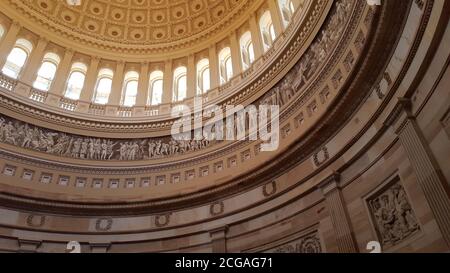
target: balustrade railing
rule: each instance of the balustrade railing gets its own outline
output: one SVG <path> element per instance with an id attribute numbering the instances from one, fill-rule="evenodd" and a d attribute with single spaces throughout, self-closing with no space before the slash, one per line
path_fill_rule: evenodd
<path id="1" fill-rule="evenodd" d="M 89 108 L 89 114 L 100 116 L 106 115 L 105 114 L 105 105 L 93 104 L 91 104 Z"/>
<path id="2" fill-rule="evenodd" d="M 0 74 L 0 87 L 5 89 L 9 91 L 13 91 L 15 87 L 17 84 L 17 80 L 15 80 L 1 73 Z"/>
<path id="3" fill-rule="evenodd" d="M 121 117 L 132 117 L 133 115 L 133 108 L 131 107 L 119 107 L 117 113 L 118 111 L 118 116 Z"/>
<path id="4" fill-rule="evenodd" d="M 78 103 L 79 102 L 69 99 L 65 98 L 61 98 L 60 101 L 59 106 L 63 109 L 67 110 L 68 111 L 75 111 L 77 107 Z"/>
<path id="5" fill-rule="evenodd" d="M 30 93 L 29 98 L 34 101 L 38 102 L 43 103 L 45 102 L 48 95 L 48 92 L 32 88 L 30 91 Z"/>

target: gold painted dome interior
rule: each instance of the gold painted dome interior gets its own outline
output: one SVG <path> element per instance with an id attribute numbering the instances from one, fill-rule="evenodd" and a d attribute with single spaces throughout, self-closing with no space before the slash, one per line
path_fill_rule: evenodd
<path id="1" fill-rule="evenodd" d="M 0 251 L 49 252 L 65 251 L 67 242 L 80 242 L 83 252 L 329 252 L 365 252 L 367 242 L 380 241 L 383 252 L 436 250 L 448 253 L 450 244 L 450 201 L 447 190 L 450 179 L 450 112 L 449 107 L 450 1 L 418 0 L 365 1 L 361 0 L 0 0 Z M 391 207 L 388 226 L 383 217 L 383 207 Z"/>
<path id="2" fill-rule="evenodd" d="M 293 0 L 266 1 L 262 0 L 230 0 L 222 1 L 210 0 L 178 1 L 158 0 L 93 0 L 89 1 L 25 0 L 8 0 L 1 3 L 3 14 L 0 23 L 1 35 L 6 52 L 1 64 L 4 81 L 18 80 L 26 90 L 23 95 L 41 107 L 88 119 L 93 117 L 118 121 L 129 118 L 147 120 L 168 118 L 170 107 L 179 104 L 190 104 L 193 97 L 201 97 L 205 101 L 223 102 L 231 96 L 237 88 L 242 88 L 260 74 L 260 66 L 274 60 L 275 52 L 284 50 L 286 43 L 292 39 L 294 25 L 299 25 L 316 4 L 315 1 Z M 318 19 L 317 13 L 309 17 Z"/>
<path id="3" fill-rule="evenodd" d="M 168 43 L 195 36 L 207 37 L 209 32 L 215 32 L 232 19 L 239 15 L 252 1 L 234 0 L 149 0 L 95 0 L 83 1 L 78 5 L 70 5 L 70 2 L 77 3 L 77 1 L 35 0 L 31 1 L 23 0 L 21 1 L 14 1 L 17 6 L 42 18 L 49 18 L 41 22 L 72 34 L 74 39 L 84 36 L 102 42 L 109 42 L 142 45 Z"/>

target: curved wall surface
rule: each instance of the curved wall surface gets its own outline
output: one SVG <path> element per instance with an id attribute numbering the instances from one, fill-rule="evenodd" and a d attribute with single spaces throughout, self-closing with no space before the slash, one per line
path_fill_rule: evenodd
<path id="1" fill-rule="evenodd" d="M 206 108 L 194 110 L 187 118 L 194 121 L 199 113 L 208 114 L 208 106 L 216 104 L 221 111 L 228 105 L 279 105 L 279 148 L 271 152 L 261 151 L 262 140 L 230 141 L 173 141 L 169 131 L 176 119 L 169 116 L 170 109 L 180 104 L 162 104 L 154 115 L 145 115 L 152 107 L 142 105 L 124 109 L 116 105 L 105 105 L 98 115 L 91 111 L 94 105 L 81 99 L 73 109 L 61 108 L 61 97 L 49 91 L 44 100 L 35 100 L 29 82 L 0 75 L 0 252 L 64 252 L 69 241 L 79 241 L 83 252 L 287 252 L 291 253 L 366 252 L 367 242 L 379 241 L 384 252 L 448 252 L 450 248 L 450 92 L 450 58 L 450 3 L 445 1 L 382 1 L 382 6 L 368 6 L 365 1 L 318 1 L 304 1 L 303 10 L 294 14 L 293 20 L 270 49 L 259 57 L 248 70 L 242 72 L 225 85 L 214 88 L 199 98 Z M 194 109 L 194 97 L 189 97 L 182 103 Z M 248 1 L 248 5 L 264 7 L 263 1 Z M 79 50 L 86 55 L 92 54 L 84 43 Z M 101 60 L 114 61 L 110 51 Z M 40 25 L 29 29 L 30 33 L 41 31 Z M 239 6 L 226 12 L 239 14 Z M 131 114 L 106 114 L 129 110 Z M 203 124 L 213 119 L 207 115 Z"/>

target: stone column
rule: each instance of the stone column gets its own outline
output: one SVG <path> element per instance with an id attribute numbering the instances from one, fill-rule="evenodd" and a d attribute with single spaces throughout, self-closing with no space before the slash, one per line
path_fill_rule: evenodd
<path id="1" fill-rule="evenodd" d="M 242 71 L 242 63 L 240 47 L 236 32 L 234 31 L 233 31 L 230 36 L 230 44 L 231 54 L 233 69 L 233 74 L 234 76 L 239 75 Z"/>
<path id="2" fill-rule="evenodd" d="M 70 49 L 67 49 L 64 54 L 63 58 L 61 62 L 58 66 L 58 68 L 55 76 L 54 81 L 50 88 L 49 92 L 52 94 L 56 95 L 63 96 L 64 92 L 65 92 L 64 88 L 69 75 L 72 64 L 72 60 L 74 53 L 74 51 Z"/>
<path id="3" fill-rule="evenodd" d="M 115 68 L 113 79 L 111 93 L 110 95 L 108 104 L 115 106 L 119 106 L 121 102 L 123 85 L 124 76 L 125 62 L 121 61 L 116 64 L 116 70 Z"/>
<path id="4" fill-rule="evenodd" d="M 41 66 L 47 45 L 48 45 L 48 40 L 44 38 L 40 38 L 36 46 L 32 51 L 30 55 L 29 59 L 23 70 L 23 71 L 20 76 L 20 80 L 24 83 L 29 85 L 32 86 L 37 76 L 37 73 Z"/>
<path id="5" fill-rule="evenodd" d="M 212 250 L 213 253 L 227 253 L 226 238 L 226 234 L 228 230 L 228 226 L 224 226 L 226 227 L 222 227 L 211 230 L 210 233 L 211 238 Z"/>
<path id="6" fill-rule="evenodd" d="M 173 61 L 169 60 L 165 62 L 164 70 L 163 89 L 162 103 L 165 104 L 171 103 L 173 99 L 173 75 L 172 62 Z"/>
<path id="7" fill-rule="evenodd" d="M 210 78 L 211 86 L 210 84 L 211 89 L 215 88 L 219 86 L 219 73 L 218 54 L 216 49 L 216 45 L 214 45 L 209 47 L 209 62 L 210 74 Z"/>
<path id="8" fill-rule="evenodd" d="M 197 74 L 195 60 L 195 56 L 192 54 L 188 56 L 187 71 L 187 98 L 191 98 L 197 95 L 197 78 L 196 80 Z"/>
<path id="9" fill-rule="evenodd" d="M 257 19 L 254 13 L 250 18 L 250 27 L 252 39 L 252 43 L 254 48 L 255 58 L 255 60 L 259 58 L 263 55 L 264 50 L 263 45 L 261 34 L 257 20 Z"/>
<path id="10" fill-rule="evenodd" d="M 275 33 L 277 37 L 282 33 L 284 29 L 284 25 L 282 21 L 281 13 L 277 2 L 276 1 L 278 0 L 268 0 L 269 10 L 270 10 L 272 22 L 274 27 Z"/>
<path id="11" fill-rule="evenodd" d="M 435 218 L 435 219 L 448 246 L 450 246 L 450 192 L 447 181 L 435 159 L 420 127 L 411 111 L 411 100 L 400 98 L 400 104 L 406 118 L 402 121 L 396 130 L 396 132 L 416 175 L 417 181 L 421 188 Z"/>
<path id="12" fill-rule="evenodd" d="M 319 184 L 319 187 L 322 191 L 325 197 L 327 206 L 335 234 L 338 249 L 340 253 L 357 253 L 358 249 L 351 226 L 346 208 L 345 202 L 344 202 L 339 184 L 340 175 L 336 173 L 327 178 Z"/>
<path id="13" fill-rule="evenodd" d="M 80 100 L 85 102 L 90 103 L 93 101 L 93 95 L 95 91 L 96 86 L 98 77 L 100 58 L 95 56 L 94 56 L 91 60 L 87 73 L 85 83 L 83 89 L 81 93 Z"/>
<path id="14" fill-rule="evenodd" d="M 142 65 L 141 66 L 139 79 L 138 92 L 136 100 L 136 107 L 144 107 L 148 104 L 149 92 L 149 76 L 150 78 L 149 71 L 149 62 L 144 62 L 140 64 Z"/>
<path id="15" fill-rule="evenodd" d="M 7 57 L 14 46 L 17 39 L 17 35 L 19 34 L 21 27 L 20 23 L 15 21 L 11 25 L 7 31 L 5 36 L 4 37 L 1 41 L 0 46 L 0 70 L 1 70 L 6 62 Z"/>

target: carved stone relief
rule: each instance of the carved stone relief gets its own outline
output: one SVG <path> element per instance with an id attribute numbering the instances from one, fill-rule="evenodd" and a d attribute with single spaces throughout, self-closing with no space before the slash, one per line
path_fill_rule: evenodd
<path id="1" fill-rule="evenodd" d="M 320 240 L 317 232 L 314 232 L 314 233 L 304 236 L 296 240 L 283 245 L 267 252 L 280 253 L 322 253 L 322 249 Z"/>
<path id="2" fill-rule="evenodd" d="M 113 219 L 111 218 L 100 218 L 96 220 L 96 222 L 95 227 L 96 231 L 100 231 L 102 232 L 109 231 L 111 228 L 113 223 Z"/>
<path id="3" fill-rule="evenodd" d="M 88 160 L 97 160 L 101 161 L 114 160 L 124 161 L 143 160 L 167 157 L 199 150 L 207 147 L 217 141 L 209 141 L 213 136 L 199 140 L 175 140 L 169 137 L 163 138 L 129 139 L 120 140 L 116 139 L 94 138 L 63 133 L 39 127 L 0 115 L 0 142 L 55 155 Z M 295 97 L 296 93 L 308 82 L 319 67 L 331 54 L 345 28 L 345 24 L 349 17 L 353 1 L 338 1 L 333 11 L 321 33 L 315 40 L 310 48 L 288 74 L 271 90 L 265 96 L 259 100 L 259 104 L 277 105 L 284 106 Z M 214 132 L 218 130 L 224 130 L 224 128 L 215 128 Z"/>
<path id="4" fill-rule="evenodd" d="M 33 227 L 42 227 L 45 223 L 46 221 L 46 217 L 42 215 L 34 215 L 32 214 L 28 216 L 26 220 L 28 226 Z"/>
<path id="5" fill-rule="evenodd" d="M 25 148 L 56 155 L 74 158 L 92 160 L 118 160 L 122 161 L 129 160 L 138 160 L 158 158 L 180 154 L 184 154 L 188 152 L 195 151 L 208 147 L 211 142 L 205 138 L 201 140 L 174 140 L 170 138 L 150 139 L 133 139 L 125 140 L 105 139 L 72 135 L 42 128 L 7 117 L 0 115 L 0 142 L 6 143 Z"/>
<path id="6" fill-rule="evenodd" d="M 369 211 L 373 220 L 373 223 L 381 244 L 384 246 L 391 246 L 399 243 L 408 237 L 420 231 L 420 227 L 415 214 L 411 206 L 405 191 L 399 181 L 396 181 L 382 190 L 376 193 L 371 197 L 367 199 Z"/>
<path id="7" fill-rule="evenodd" d="M 160 215 L 156 215 L 155 218 L 155 226 L 159 228 L 164 227 L 168 225 L 170 221 L 170 214 L 171 216 L 170 212 L 169 214 Z"/>

